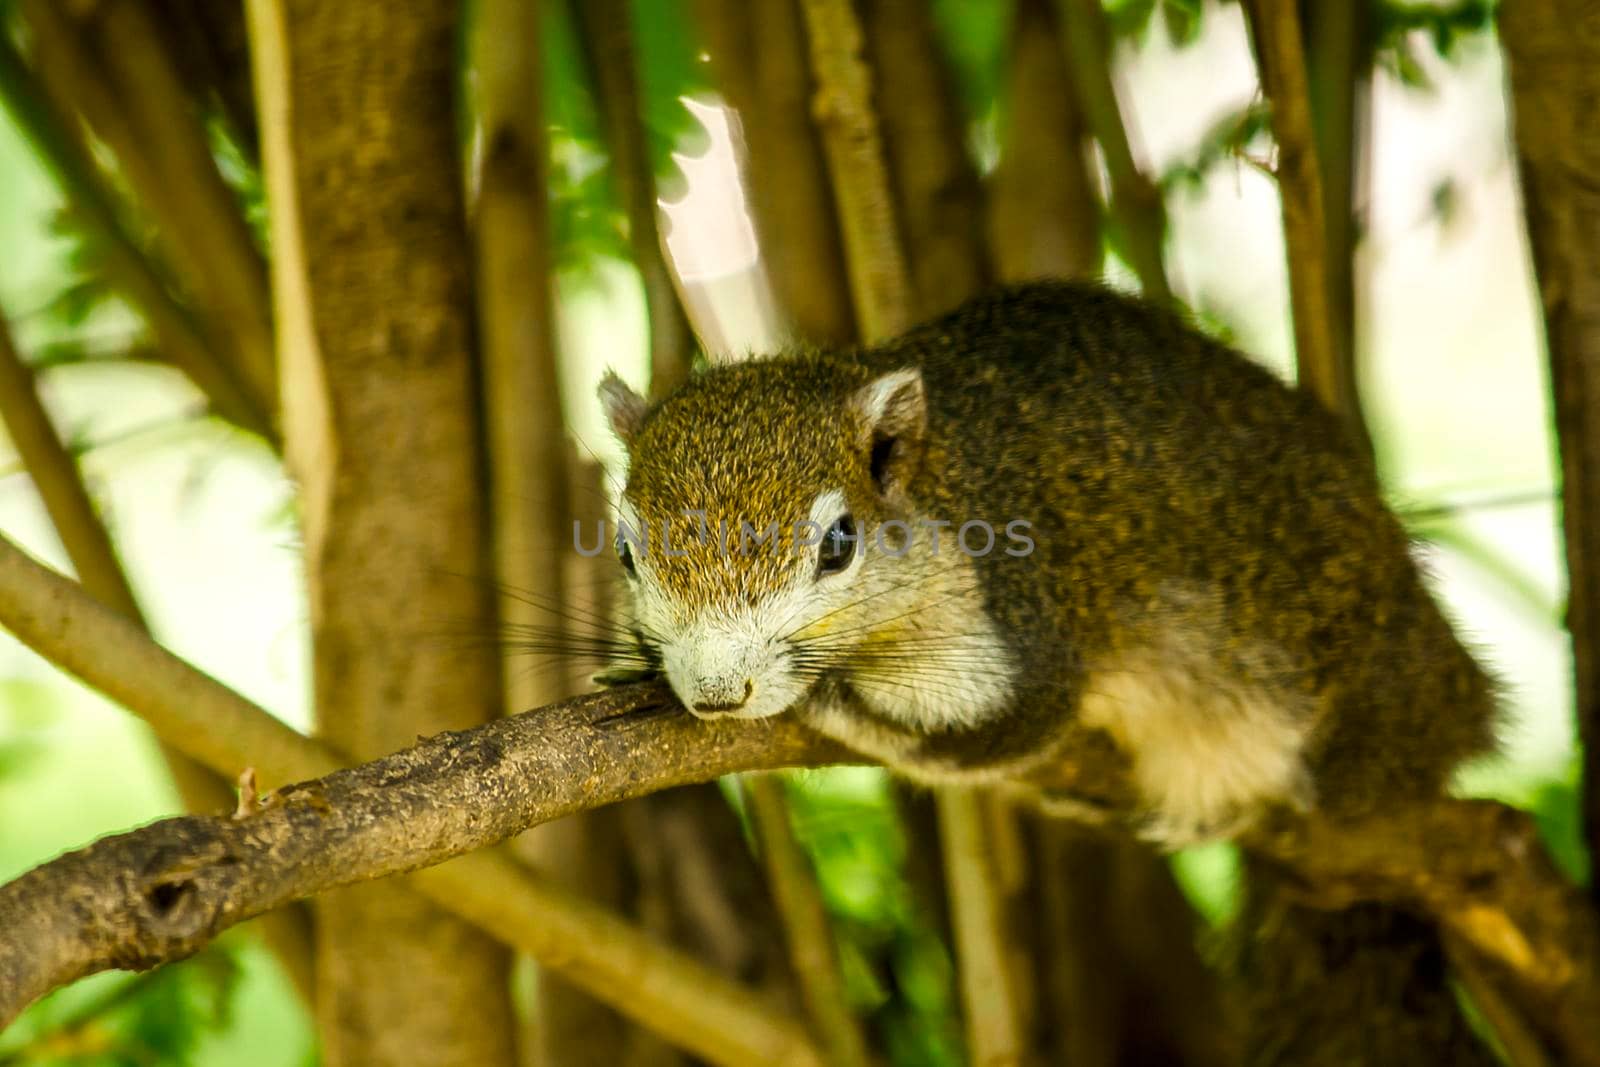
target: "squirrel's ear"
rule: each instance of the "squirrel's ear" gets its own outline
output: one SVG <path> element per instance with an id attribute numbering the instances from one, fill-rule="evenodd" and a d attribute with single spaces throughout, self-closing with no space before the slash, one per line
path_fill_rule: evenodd
<path id="1" fill-rule="evenodd" d="M 889 496 L 904 488 L 921 461 L 926 423 L 926 402 L 921 372 L 913 367 L 886 374 L 861 387 L 853 397 L 853 405 L 859 416 L 864 430 L 862 444 L 868 454 L 871 476 L 881 494 Z"/>
<path id="2" fill-rule="evenodd" d="M 597 389 L 603 412 L 612 430 L 624 445 L 629 445 L 642 424 L 648 403 L 613 371 L 608 371 Z"/>

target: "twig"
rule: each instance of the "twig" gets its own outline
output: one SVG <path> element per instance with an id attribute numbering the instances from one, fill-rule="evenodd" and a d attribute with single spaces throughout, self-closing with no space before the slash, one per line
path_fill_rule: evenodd
<path id="1" fill-rule="evenodd" d="M 863 339 L 870 343 L 885 339 L 912 325 L 913 303 L 906 261 L 896 230 L 895 208 L 872 100 L 872 77 L 862 58 L 862 30 L 848 0 L 800 0 L 809 39 L 817 93 L 814 108 L 832 181 L 856 316 Z"/>
<path id="2" fill-rule="evenodd" d="M 1370 434 L 1360 411 L 1356 354 L 1356 323 L 1360 283 L 1356 250 L 1361 228 L 1357 215 L 1364 199 L 1369 153 L 1372 42 L 1370 25 L 1374 9 L 1371 5 L 1340 0 L 1315 0 L 1302 6 L 1309 99 L 1323 193 L 1323 246 L 1327 279 L 1329 344 L 1339 376 L 1338 393 L 1353 429 L 1370 442 Z"/>
<path id="3" fill-rule="evenodd" d="M 460 733 L 442 735 L 397 755 L 336 775 L 337 757 L 156 645 L 132 624 L 0 538 L 0 624 L 34 650 L 140 716 L 218 771 L 252 765 L 271 783 L 321 777 L 322 781 L 273 792 L 255 818 L 184 816 L 101 841 L 0 888 L 0 1025 L 47 990 L 97 970 L 155 964 L 190 954 L 225 928 L 295 898 L 437 862 L 508 837 L 528 826 L 614 801 L 739 770 L 831 762 L 845 755 L 793 723 L 712 729 L 685 716 L 656 716 L 633 726 L 605 725 L 613 716 L 671 699 L 649 687 L 592 695 Z M 673 1040 L 717 1063 L 820 1062 L 796 1027 L 719 974 L 655 943 L 608 912 L 530 875 L 498 855 L 479 854 L 412 879 L 413 887 Z"/>
<path id="4" fill-rule="evenodd" d="M 812 866 L 795 836 L 782 780 L 772 774 L 746 778 L 746 791 L 770 885 L 785 929 L 792 965 L 814 1028 L 833 1067 L 865 1067 L 870 1062 L 860 1025 L 845 996 L 834 939 Z"/>
<path id="5" fill-rule="evenodd" d="M 473 222 L 474 284 L 481 346 L 481 404 L 488 457 L 496 576 L 505 588 L 519 590 L 520 598 L 500 598 L 501 623 L 508 627 L 529 627 L 563 619 L 566 592 L 563 569 L 551 563 L 565 558 L 573 513 L 567 448 L 557 368 L 554 294 L 550 284 L 549 228 L 544 161 L 548 152 L 540 97 L 538 10 L 521 0 L 485 0 L 478 9 L 471 42 L 482 153 Z M 542 677 L 506 664 L 506 703 L 512 710 L 538 706 L 558 697 L 566 679 Z"/>
<path id="6" fill-rule="evenodd" d="M 1123 233 L 1125 252 L 1147 298 L 1166 304 L 1173 297 L 1163 263 L 1166 221 L 1161 191 L 1140 169 L 1132 145 L 1131 125 L 1124 118 L 1118 101 L 1112 64 L 1110 32 L 1101 0 L 1056 0 L 1067 60 L 1089 126 L 1101 148 L 1110 184 L 1110 211 Z"/>

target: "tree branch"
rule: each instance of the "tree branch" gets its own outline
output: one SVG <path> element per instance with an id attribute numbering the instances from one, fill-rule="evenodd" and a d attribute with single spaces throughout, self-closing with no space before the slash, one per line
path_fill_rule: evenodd
<path id="1" fill-rule="evenodd" d="M 872 0 L 859 6 L 874 82 L 874 97 L 913 291 L 914 317 L 920 320 L 940 315 L 977 293 L 991 278 L 984 237 L 984 191 L 967 148 L 966 124 L 934 26 L 931 6 L 921 0 Z"/>
<path id="2" fill-rule="evenodd" d="M 827 761 L 843 753 L 793 723 L 710 729 L 675 710 L 662 688 L 639 687 L 593 695 L 464 731 L 440 734 L 396 755 L 271 793 L 257 812 L 243 817 L 182 816 L 101 841 L 42 866 L 0 889 L 0 923 L 9 933 L 0 950 L 0 1020 L 8 1020 L 31 999 L 68 980 L 111 967 L 143 968 L 187 956 L 236 922 L 309 895 L 434 864 L 507 838 L 528 826 L 590 807 L 739 770 Z M 611 935 L 626 925 L 568 897 L 565 920 L 537 917 L 546 928 L 542 956 L 571 976 L 584 940 Z M 418 884 L 435 901 L 496 901 L 483 889 L 520 882 L 514 868 L 485 855 L 432 872 Z M 744 1062 L 786 1062 L 805 1047 L 804 1037 L 775 1030 L 768 1019 L 742 1017 L 738 1026 L 756 1024 L 767 1049 L 743 1049 Z M 724 1063 L 731 1043 L 748 1044 L 749 1032 L 705 1032 L 706 1013 L 698 1012 L 692 1028 L 680 1021 L 668 1033 Z M 657 981 L 687 983 L 672 1000 L 704 999 L 709 971 L 680 959 Z M 632 966 L 659 965 L 668 952 L 634 952 Z M 628 997 L 653 997 L 629 978 Z M 474 915 L 475 921 L 507 925 L 490 915 Z M 606 966 L 612 981 L 624 978 L 615 965 Z M 462 882 L 479 885 L 463 898 Z M 577 967 L 593 972 L 592 958 Z"/>
<path id="3" fill-rule="evenodd" d="M 148 630 L 136 597 L 75 460 L 56 431 L 37 388 L 34 374 L 24 363 L 0 317 L 0 415 L 7 432 L 43 502 L 55 530 L 87 594 Z M 307 915 L 275 912 L 263 919 L 266 938 L 306 1003 L 312 1000 L 312 948 Z M 234 797 L 231 782 L 164 744 L 161 751 L 187 811 L 206 811 L 227 807 Z"/>
<path id="4" fill-rule="evenodd" d="M 1490 973 L 1561 1053 L 1561 1063 L 1600 1065 L 1600 1034 L 1593 1021 L 1600 1017 L 1600 920 L 1583 893 L 1560 874 L 1542 845 L 1536 825 L 1527 814 L 1491 801 L 1448 800 L 1342 826 L 1319 820 L 1286 820 L 1247 837 L 1242 844 L 1289 868 L 1312 891 L 1317 905 L 1336 908 L 1367 900 L 1417 907 L 1481 956 Z"/>
<path id="5" fill-rule="evenodd" d="M 623 0 L 583 0 L 569 3 L 594 81 L 596 102 L 601 115 L 615 188 L 627 218 L 630 249 L 643 286 L 650 332 L 651 395 L 664 396 L 688 377 L 695 341 L 661 244 L 655 175 L 644 133 L 630 4 Z"/>
<path id="6" fill-rule="evenodd" d="M 110 0 L 78 15 L 56 0 L 23 0 L 22 7 L 32 34 L 37 74 L 61 106 L 75 108 L 112 151 L 137 200 L 156 223 L 158 243 L 170 252 L 169 264 L 204 319 L 208 339 L 229 356 L 229 368 L 256 407 L 271 414 L 276 409 L 277 389 L 267 272 L 239 203 L 218 169 L 198 107 L 176 70 L 173 57 L 143 0 Z"/>
<path id="7" fill-rule="evenodd" d="M 1102 261 L 1101 212 L 1089 163 L 1087 123 L 1064 62 L 1053 0 L 1019 0 L 1013 13 L 1001 125 L 1000 160 L 989 179 L 988 200 L 990 241 L 997 277 L 1010 282 L 1046 276 L 1098 278 Z"/>
<path id="8" fill-rule="evenodd" d="M 1302 32 L 1296 3 L 1277 0 L 1249 0 L 1246 7 L 1263 87 L 1271 106 L 1271 124 L 1277 148 L 1276 172 L 1282 209 L 1299 382 L 1359 432 L 1360 414 L 1352 366 L 1336 346 L 1341 333 L 1330 303 L 1323 173 L 1319 160 Z"/>
<path id="9" fill-rule="evenodd" d="M 787 324 L 806 342 L 846 344 L 854 338 L 854 321 L 832 191 L 809 107 L 812 89 L 803 24 L 795 0 L 695 0 L 696 21 L 704 37 L 717 87 L 737 113 L 747 158 L 748 192 L 755 216 L 761 254 Z"/>
<path id="10" fill-rule="evenodd" d="M 977 1064 L 1020 1065 L 1027 1054 L 1011 962 L 998 880 L 994 870 L 993 842 L 985 824 L 985 797 L 972 790 L 948 788 L 939 792 L 937 809 L 939 834 L 947 861 L 945 866 L 960 975 L 964 1018 L 970 1055 Z"/>
<path id="11" fill-rule="evenodd" d="M 560 891 L 499 856 L 479 855 L 413 879 L 412 885 L 437 903 L 524 951 L 642 1022 L 717 1063 L 783 1062 L 774 1050 L 805 1046 L 802 1032 L 716 972 L 667 949 L 580 897 Z M 35 562 L 0 537 L 0 624 L 41 655 L 145 719 L 181 750 L 223 773 L 253 766 L 269 785 L 329 775 L 340 765 L 338 757 L 152 642 L 131 622 L 88 597 L 76 584 Z M 697 746 L 671 778 L 655 785 L 634 775 L 651 761 L 630 752 L 639 735 L 597 728 L 591 722 L 650 703 L 651 696 L 635 692 L 628 698 L 605 694 L 570 702 L 588 717 L 571 723 L 530 713 L 518 719 L 545 736 L 542 759 L 569 760 L 568 796 L 534 814 L 527 825 L 551 819 L 611 800 L 724 773 L 714 759 L 702 766 Z M 88 947 L 35 942 L 23 932 L 0 949 L 0 1024 L 51 986 L 119 963 L 123 956 L 91 957 Z M 729 752 L 730 769 L 789 762 L 788 749 L 812 751 L 821 760 L 839 758 L 838 751 L 792 728 L 776 732 L 754 730 Z M 77 919 L 35 922 L 67 931 L 76 920 L 103 931 L 128 927 L 94 922 L 92 911 L 72 909 Z M 662 759 L 699 738 L 691 726 L 675 739 L 656 738 Z M 522 792 L 540 782 L 538 767 L 520 769 Z M 248 917 L 230 911 L 210 933 Z M 477 795 L 476 805 L 499 803 L 491 791 Z M 374 876 L 356 867 L 344 881 Z M 470 824 L 477 818 L 464 809 L 454 814 Z M 21 932 L 6 917 L 0 927 Z"/>
<path id="12" fill-rule="evenodd" d="M 1124 121 L 1116 91 L 1109 26 L 1100 0 L 1057 0 L 1059 19 L 1067 60 L 1089 128 L 1100 145 L 1110 183 L 1110 215 L 1123 232 L 1123 248 L 1147 298 L 1163 303 L 1170 302 L 1173 294 L 1162 262 L 1167 224 L 1161 190 L 1140 170 L 1132 144 L 1130 124 Z"/>
<path id="13" fill-rule="evenodd" d="M 862 338 L 870 343 L 892 336 L 912 324 L 913 301 L 904 252 L 896 232 L 895 211 L 884 153 L 872 104 L 872 76 L 862 57 L 863 35 L 859 21 L 846 0 L 801 0 L 817 87 L 814 108 L 832 181 L 856 316 Z"/>
<path id="14" fill-rule="evenodd" d="M 1600 30 L 1588 5 L 1566 0 L 1518 0 L 1499 9 L 1500 32 L 1507 52 L 1523 204 L 1542 305 L 1561 465 L 1563 526 L 1568 582 L 1566 623 L 1572 639 L 1577 726 L 1583 754 L 1583 819 L 1591 865 L 1600 869 L 1600 269 L 1600 189 L 1593 176 L 1600 171 L 1600 139 L 1595 138 L 1588 113 L 1573 103 L 1600 95 Z M 1592 879 L 1594 900 L 1600 907 L 1600 879 Z"/>
<path id="15" fill-rule="evenodd" d="M 793 969 L 814 1029 L 827 1051 L 832 1067 L 866 1067 L 871 1062 L 860 1026 L 846 998 L 834 937 L 811 862 L 795 836 L 783 781 L 776 775 L 758 775 L 747 778 L 745 791 L 772 893 L 784 927 Z"/>

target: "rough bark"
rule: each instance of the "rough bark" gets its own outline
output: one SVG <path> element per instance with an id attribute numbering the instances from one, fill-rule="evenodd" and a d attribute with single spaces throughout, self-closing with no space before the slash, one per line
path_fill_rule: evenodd
<path id="1" fill-rule="evenodd" d="M 1045 277 L 1098 277 L 1102 259 L 1100 212 L 1089 162 L 1090 132 L 1063 60 L 1054 4 L 1051 0 L 1018 0 L 1011 32 L 999 161 L 988 183 L 989 238 L 997 277 L 1013 281 Z"/>
<path id="2" fill-rule="evenodd" d="M 282 54 L 259 76 L 284 78 L 278 99 L 287 113 L 269 114 L 266 151 L 276 234 L 293 228 L 289 258 L 275 265 L 279 302 L 293 300 L 302 330 L 282 336 L 289 463 L 301 482 L 313 647 L 313 684 L 320 731 L 338 748 L 357 756 L 388 752 L 421 734 L 483 722 L 500 709 L 499 668 L 490 646 L 440 642 L 435 635 L 446 624 L 491 634 L 495 619 L 487 582 L 490 554 L 483 456 L 477 433 L 467 249 L 454 112 L 457 5 L 449 0 L 380 7 L 289 0 L 265 12 L 282 36 Z M 327 1063 L 495 1065 L 514 1062 L 507 951 L 480 931 L 393 885 L 349 889 L 318 900 L 319 1024 Z M 275 196 L 284 185 L 294 186 L 289 203 Z"/>
<path id="3" fill-rule="evenodd" d="M 872 0 L 859 6 L 875 88 L 874 96 L 893 192 L 899 231 L 903 239 L 913 292 L 913 314 L 919 321 L 946 312 L 981 289 L 990 277 L 984 234 L 983 188 L 967 148 L 966 126 L 933 25 L 930 6 L 920 0 Z"/>
<path id="4" fill-rule="evenodd" d="M 798 337 L 813 343 L 849 343 L 856 333 L 832 193 L 811 112 L 813 89 L 802 22 L 794 0 L 695 0 L 695 11 L 717 87 L 737 113 L 746 155 L 747 190 L 754 212 L 761 253 L 783 314 Z"/>
<path id="5" fill-rule="evenodd" d="M 801 1031 L 761 1001 L 716 973 L 657 944 L 614 916 L 497 855 L 477 855 L 407 879 L 411 888 L 541 962 L 706 1059 L 738 1067 L 753 1062 L 785 1062 L 776 1054 L 806 1048 Z M 299 735 L 280 721 L 152 642 L 135 624 L 91 598 L 78 585 L 40 565 L 0 537 L 0 624 L 34 650 L 138 715 L 185 754 L 230 777 L 246 766 L 272 786 L 330 775 L 343 760 L 325 745 Z M 557 819 L 585 808 L 584 796 L 630 796 L 633 761 L 643 758 L 629 746 L 627 715 L 656 703 L 650 691 L 576 700 L 584 715 L 575 723 L 529 713 L 531 766 L 502 768 L 517 792 L 535 794 L 541 781 L 572 775 L 573 794 L 534 813 L 526 825 Z M 36 992 L 30 982 L 79 950 L 57 945 L 52 958 L 19 967 L 34 979 L 14 980 L 0 964 L 0 1022 Z M 610 759 L 622 776 L 607 787 L 594 771 Z M 656 756 L 693 763 L 682 743 L 674 743 Z M 673 772 L 662 787 L 697 781 L 699 770 Z M 752 750 L 731 752 L 729 766 L 743 767 Z M 418 842 L 379 844 L 378 849 L 412 850 Z M 760 768 L 765 749 L 757 745 L 752 768 Z M 402 820 L 393 833 L 406 837 L 411 827 Z M 714 755 L 704 774 L 720 774 Z M 486 788 L 480 782 L 461 784 L 469 792 Z M 489 793 L 478 793 L 479 802 L 495 804 Z M 469 825 L 479 817 L 462 811 Z M 221 919 L 225 926 L 245 916 Z"/>
<path id="6" fill-rule="evenodd" d="M 1508 57 L 1515 137 L 1524 208 L 1543 310 L 1561 463 L 1563 524 L 1568 581 L 1566 620 L 1572 639 L 1578 731 L 1583 750 L 1583 813 L 1590 860 L 1600 866 L 1600 188 L 1593 177 L 1600 172 L 1600 143 L 1592 128 L 1593 109 L 1600 96 L 1600 11 L 1577 0 L 1518 0 L 1500 10 L 1500 31 Z"/>

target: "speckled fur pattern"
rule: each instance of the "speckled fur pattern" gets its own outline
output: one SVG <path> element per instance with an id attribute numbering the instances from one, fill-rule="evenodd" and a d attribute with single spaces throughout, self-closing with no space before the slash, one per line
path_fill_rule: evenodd
<path id="1" fill-rule="evenodd" d="M 856 519 L 875 525 L 891 518 L 1031 523 L 1029 556 L 942 554 L 934 563 L 867 559 L 835 592 L 815 593 L 814 559 L 779 553 L 733 558 L 693 545 L 682 558 L 655 558 L 637 581 L 656 641 L 708 612 L 735 615 L 782 603 L 764 625 L 773 661 L 784 661 L 793 632 L 776 622 L 835 612 L 825 647 L 785 695 L 785 706 L 916 777 L 1014 777 L 1047 755 L 1066 724 L 1087 716 L 1125 748 L 1159 836 L 1174 843 L 1234 832 L 1262 807 L 1289 802 L 1351 815 L 1442 790 L 1458 763 L 1493 747 L 1494 686 L 1459 643 L 1423 583 L 1403 529 L 1383 504 L 1372 462 L 1310 397 L 1168 313 L 1092 285 L 1044 283 L 996 291 L 882 346 L 850 351 L 798 351 L 707 371 L 646 412 L 629 442 L 628 506 L 652 522 L 687 508 L 756 521 L 806 516 L 821 494 L 837 490 Z M 899 495 L 885 499 L 871 480 L 858 398 L 872 382 L 911 368 L 921 373 L 926 431 Z M 893 685 L 938 695 L 929 714 L 904 714 L 905 696 L 883 695 Z"/>

